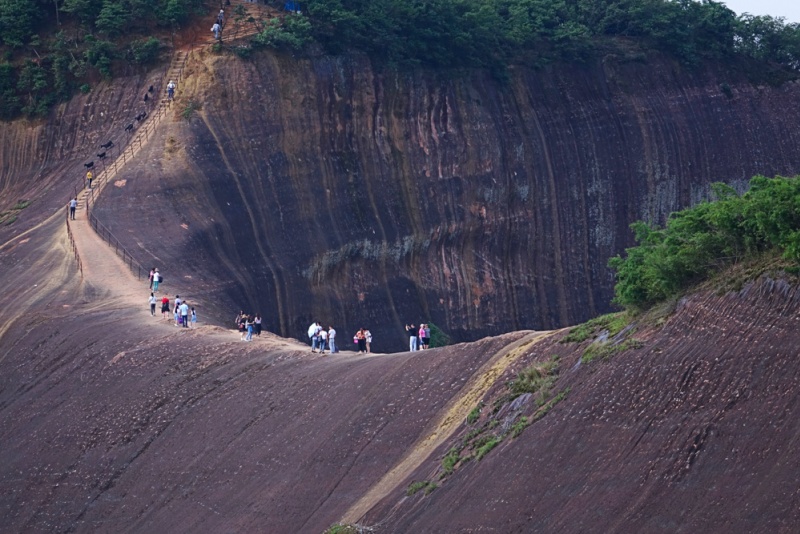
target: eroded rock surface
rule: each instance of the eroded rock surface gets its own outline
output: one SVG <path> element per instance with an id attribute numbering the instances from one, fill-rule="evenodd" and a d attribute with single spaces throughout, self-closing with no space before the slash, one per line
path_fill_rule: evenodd
<path id="1" fill-rule="evenodd" d="M 613 279 L 606 260 L 633 243 L 628 224 L 638 219 L 661 221 L 672 211 L 707 197 L 711 181 L 726 181 L 741 189 L 753 174 L 792 174 L 800 170 L 797 131 L 799 85 L 790 83 L 778 88 L 758 87 L 712 69 L 690 71 L 662 59 L 645 64 L 611 58 L 582 68 L 514 69 L 505 83 L 478 72 L 452 79 L 423 71 L 409 74 L 375 71 L 363 57 L 305 60 L 259 53 L 250 61 L 195 53 L 181 90 L 175 117 L 122 175 L 124 187 L 110 188 L 97 212 L 145 264 L 169 265 L 168 280 L 188 280 L 227 310 L 219 318 L 229 322 L 240 308 L 263 314 L 271 332 L 302 338 L 311 319 L 332 323 L 348 334 L 365 325 L 374 333 L 379 350 L 401 350 L 405 345 L 402 326 L 431 320 L 460 341 L 521 328 L 551 328 L 575 323 L 609 310 Z M 719 89 L 723 81 L 732 87 L 731 98 Z"/>

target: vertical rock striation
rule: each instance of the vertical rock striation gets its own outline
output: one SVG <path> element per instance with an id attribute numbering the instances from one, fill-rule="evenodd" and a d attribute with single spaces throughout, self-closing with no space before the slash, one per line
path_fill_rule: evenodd
<path id="1" fill-rule="evenodd" d="M 127 184 L 108 193 L 98 213 L 119 221 L 116 232 L 123 239 L 127 211 L 158 213 L 158 235 L 148 236 L 149 229 L 136 229 L 145 264 L 153 255 L 178 267 L 173 279 L 190 279 L 225 309 L 245 307 L 265 315 L 268 328 L 282 335 L 302 337 L 310 320 L 332 321 L 345 337 L 363 324 L 373 331 L 380 352 L 403 349 L 402 324 L 430 320 L 461 341 L 520 328 L 546 329 L 577 322 L 610 309 L 613 279 L 606 260 L 633 243 L 628 225 L 639 218 L 662 223 L 670 212 L 707 198 L 710 182 L 723 180 L 742 189 L 752 174 L 795 174 L 800 168 L 797 132 L 799 86 L 755 87 L 736 76 L 712 70 L 689 71 L 661 58 L 640 64 L 612 57 L 584 67 L 561 67 L 544 70 L 514 69 L 502 83 L 479 71 L 452 77 L 422 70 L 402 73 L 377 70 L 361 56 L 304 60 L 260 53 L 250 61 L 198 55 L 185 82 L 179 108 L 192 99 L 202 107 L 188 119 L 167 126 L 123 176 Z M 733 88 L 730 98 L 719 89 L 723 81 Z"/>

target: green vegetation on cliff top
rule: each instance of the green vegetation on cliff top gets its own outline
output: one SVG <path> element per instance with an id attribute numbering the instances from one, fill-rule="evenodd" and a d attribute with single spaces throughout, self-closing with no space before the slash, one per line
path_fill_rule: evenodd
<path id="1" fill-rule="evenodd" d="M 739 55 L 797 67 L 800 60 L 800 27 L 769 17 L 738 16 L 722 3 L 707 0 L 486 0 L 307 0 L 305 10 L 312 24 L 311 35 L 332 54 L 352 47 L 394 63 L 424 64 L 444 67 L 461 66 L 494 68 L 512 63 L 538 65 L 555 60 L 583 60 L 595 55 L 609 38 L 623 38 L 641 43 L 644 49 L 660 50 L 691 63 L 705 58 L 724 59 Z"/>
<path id="2" fill-rule="evenodd" d="M 767 252 L 778 251 L 793 264 L 800 264 L 800 177 L 790 178 L 777 177 L 772 179 L 758 176 L 751 179 L 749 191 L 741 195 L 725 184 L 713 184 L 713 190 L 717 199 L 671 214 L 665 228 L 657 228 L 640 221 L 632 225 L 638 246 L 627 249 L 625 258 L 618 256 L 610 260 L 609 265 L 616 270 L 615 302 L 632 310 L 643 309 L 674 296 L 725 268 Z"/>
<path id="3" fill-rule="evenodd" d="M 267 22 L 263 32 L 254 39 L 254 45 L 298 49 L 315 42 L 328 54 L 358 49 L 389 65 L 422 65 L 438 67 L 486 67 L 500 73 L 510 63 L 537 67 L 553 61 L 582 61 L 613 50 L 633 51 L 632 57 L 644 58 L 643 51 L 659 50 L 692 65 L 705 60 L 745 62 L 751 75 L 776 82 L 794 77 L 800 65 L 800 26 L 769 17 L 737 16 L 722 3 L 709 0 L 375 0 L 310 0 L 302 3 L 303 13 Z M 52 3 L 41 0 L 0 0 L 0 118 L 7 119 L 23 114 L 44 115 L 53 103 L 69 98 L 79 87 L 88 92 L 92 83 L 138 64 L 143 65 L 157 60 L 162 43 L 152 35 L 166 35 L 187 25 L 195 14 L 212 12 L 217 3 L 201 6 L 201 0 L 65 0 Z"/>

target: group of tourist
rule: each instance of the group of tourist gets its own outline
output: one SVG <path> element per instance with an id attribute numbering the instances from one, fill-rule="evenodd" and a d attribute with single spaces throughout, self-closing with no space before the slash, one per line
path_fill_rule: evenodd
<path id="1" fill-rule="evenodd" d="M 224 14 L 224 10 L 221 8 L 211 29 L 215 39 L 219 41 L 224 23 L 225 18 Z"/>
<path id="2" fill-rule="evenodd" d="M 362 328 L 355 333 L 353 340 L 355 344 L 357 344 L 359 353 L 371 353 L 372 334 L 368 329 Z"/>
<path id="3" fill-rule="evenodd" d="M 325 354 L 325 349 L 328 348 L 330 353 L 338 352 L 336 345 L 336 331 L 333 326 L 329 326 L 327 331 L 322 327 L 319 322 L 312 322 L 308 330 L 308 335 L 311 341 L 312 351 L 316 353 L 318 350 L 320 354 Z"/>
<path id="4" fill-rule="evenodd" d="M 250 315 L 240 311 L 235 320 L 237 329 L 240 333 L 240 341 L 252 341 L 253 334 L 259 337 L 262 330 L 262 319 L 260 314 Z"/>
<path id="5" fill-rule="evenodd" d="M 175 326 L 186 328 L 196 328 L 197 318 L 195 307 L 190 307 L 187 301 L 181 299 L 179 295 L 175 295 L 174 304 L 171 309 L 170 300 L 166 295 L 160 299 L 162 319 L 173 320 Z M 159 300 L 152 291 L 149 300 L 150 310 L 152 316 L 156 316 L 156 307 Z"/>
<path id="6" fill-rule="evenodd" d="M 430 329 L 428 324 L 420 324 L 419 329 L 413 324 L 406 324 L 405 329 L 409 337 L 409 350 L 413 352 L 414 351 L 428 349 L 430 340 Z"/>
<path id="7" fill-rule="evenodd" d="M 149 276 L 149 288 L 152 290 L 148 301 L 150 306 L 151 316 L 156 316 L 156 308 L 159 303 L 162 317 L 167 320 L 173 320 L 175 326 L 186 328 L 196 328 L 197 318 L 195 307 L 190 307 L 188 303 L 185 299 L 182 300 L 179 295 L 176 295 L 172 305 L 169 297 L 165 295 L 160 299 L 154 294 L 158 291 L 159 283 L 164 280 L 157 268 L 153 267 L 150 271 Z"/>

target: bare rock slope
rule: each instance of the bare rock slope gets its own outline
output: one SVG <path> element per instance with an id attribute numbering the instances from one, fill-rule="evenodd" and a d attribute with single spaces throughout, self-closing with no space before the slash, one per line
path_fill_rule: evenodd
<path id="1" fill-rule="evenodd" d="M 708 291 L 685 298 L 661 326 L 640 325 L 626 337 L 637 341 L 607 360 L 580 363 L 585 344 L 559 344 L 563 333 L 520 332 L 418 353 L 319 356 L 296 342 L 267 334 L 252 343 L 240 342 L 236 333 L 208 325 L 188 332 L 150 314 L 138 296 L 144 284 L 122 270 L 104 269 L 82 279 L 76 273 L 60 217 L 3 246 L 2 260 L 12 260 L 3 271 L 5 319 L 0 348 L 0 531 L 153 532 L 239 531 L 319 532 L 338 520 L 357 523 L 378 532 L 565 531 L 794 531 L 798 523 L 798 365 L 800 290 L 789 281 L 764 277 L 724 296 Z M 557 361 L 544 409 L 531 398 L 507 402 L 507 382 L 529 365 Z M 492 450 L 444 469 L 447 452 L 474 438 L 477 431 L 504 438 Z M 81 245 L 98 262 L 111 253 L 90 243 Z M 425 482 L 428 490 L 406 495 L 414 481 Z"/>

